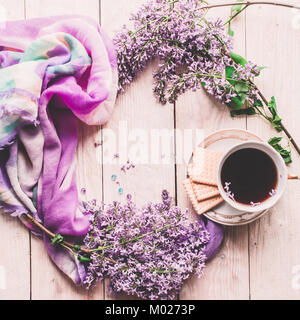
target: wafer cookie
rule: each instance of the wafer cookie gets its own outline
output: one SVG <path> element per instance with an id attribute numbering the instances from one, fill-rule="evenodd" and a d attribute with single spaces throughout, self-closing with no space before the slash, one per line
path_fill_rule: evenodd
<path id="1" fill-rule="evenodd" d="M 192 183 L 191 183 L 190 179 L 186 179 L 183 183 L 186 192 L 195 210 L 198 215 L 201 215 L 206 212 L 213 208 L 224 201 L 222 197 L 221 196 L 217 196 L 203 201 L 197 201 L 197 199 L 193 191 Z"/>
<path id="2" fill-rule="evenodd" d="M 208 185 L 217 186 L 216 175 L 217 177 L 217 170 L 219 162 L 222 156 L 222 153 L 202 148 L 203 147 L 197 147 L 194 152 L 193 159 L 193 164 L 191 172 L 191 177 L 193 182 L 200 183 Z"/>
<path id="3" fill-rule="evenodd" d="M 193 190 L 193 191 L 197 199 L 197 201 L 201 201 L 212 198 L 216 196 L 220 195 L 219 189 L 217 187 L 203 184 L 196 183 L 192 181 L 191 182 Z"/>

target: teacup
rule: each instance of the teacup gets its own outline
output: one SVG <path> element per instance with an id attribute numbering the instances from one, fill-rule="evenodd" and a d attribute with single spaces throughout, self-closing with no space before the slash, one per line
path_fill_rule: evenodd
<path id="1" fill-rule="evenodd" d="M 286 165 L 283 159 L 275 149 L 265 143 L 254 141 L 248 141 L 234 146 L 223 156 L 219 164 L 217 172 L 217 184 L 221 195 L 228 204 L 240 211 L 253 213 L 263 211 L 269 209 L 275 205 L 283 195 L 286 187 L 288 176 Z M 247 163 L 252 163 L 254 166 L 249 169 L 249 173 L 243 172 L 243 164 L 238 162 L 239 157 L 243 156 Z M 228 170 L 233 167 L 234 162 L 240 164 L 235 172 Z M 250 201 L 252 194 L 257 200 L 261 197 L 263 201 Z M 230 171 L 235 184 L 234 186 L 230 180 Z M 235 188 L 242 191 L 234 193 L 231 191 Z M 244 177 L 247 184 L 242 185 L 241 182 Z M 256 179 L 252 178 L 257 174 L 261 174 Z M 277 175 L 272 177 L 272 172 Z M 225 176 L 228 181 L 223 181 Z M 268 181 L 263 178 L 268 176 Z M 269 183 L 270 190 L 267 189 Z M 267 192 L 266 196 L 262 192 Z M 238 189 L 237 188 L 238 183 L 240 184 Z"/>

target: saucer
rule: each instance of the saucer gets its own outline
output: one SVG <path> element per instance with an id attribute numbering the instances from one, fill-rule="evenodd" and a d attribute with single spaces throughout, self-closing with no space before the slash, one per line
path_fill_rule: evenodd
<path id="1" fill-rule="evenodd" d="M 261 138 L 254 134 L 248 131 L 240 129 L 226 129 L 214 133 L 205 138 L 199 145 L 200 146 L 211 150 L 225 153 L 231 148 L 243 142 L 252 140 L 256 141 L 263 142 Z M 231 207 L 228 203 L 224 202 L 204 214 L 207 218 L 213 221 L 223 225 L 232 226 L 239 226 L 248 224 L 262 217 L 268 210 L 252 213 L 241 211 Z M 189 162 L 192 163 L 193 154 Z"/>

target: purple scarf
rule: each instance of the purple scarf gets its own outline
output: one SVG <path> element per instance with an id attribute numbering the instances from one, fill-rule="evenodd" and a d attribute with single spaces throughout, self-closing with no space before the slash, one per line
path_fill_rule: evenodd
<path id="1" fill-rule="evenodd" d="M 27 226 L 40 235 L 40 231 L 29 224 L 22 214 L 29 213 L 55 234 L 61 234 L 71 239 L 83 237 L 89 229 L 89 218 L 80 212 L 75 176 L 75 156 L 78 140 L 78 118 L 89 125 L 102 125 L 109 120 L 115 102 L 117 87 L 116 53 L 111 42 L 103 33 L 97 23 L 84 17 L 72 16 L 61 16 L 26 21 L 8 22 L 5 29 L 0 29 L 0 148 L 0 202 L 0 206 L 7 212 L 20 217 Z M 65 249 L 51 246 L 48 237 L 44 236 L 49 255 L 62 271 L 66 273 L 76 283 L 81 285 L 84 275 L 84 267 Z"/>

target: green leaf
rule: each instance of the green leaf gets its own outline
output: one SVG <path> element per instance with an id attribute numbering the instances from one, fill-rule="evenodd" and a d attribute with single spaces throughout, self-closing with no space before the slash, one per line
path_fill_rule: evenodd
<path id="1" fill-rule="evenodd" d="M 270 99 L 272 100 L 268 103 L 268 107 L 270 111 L 274 117 L 277 115 L 277 107 L 276 102 L 274 96 Z"/>
<path id="2" fill-rule="evenodd" d="M 229 22 L 228 27 L 228 34 L 232 37 L 234 37 L 234 32 L 231 28 L 231 24 Z"/>
<path id="3" fill-rule="evenodd" d="M 74 249 L 77 251 L 80 251 L 81 250 L 81 246 L 79 245 L 74 245 Z"/>
<path id="4" fill-rule="evenodd" d="M 242 5 L 233 5 L 231 8 L 231 13 L 235 13 L 236 12 L 237 13 L 241 11 L 242 7 Z"/>
<path id="5" fill-rule="evenodd" d="M 83 256 L 78 256 L 79 261 L 82 262 L 91 262 L 91 259 Z"/>
<path id="6" fill-rule="evenodd" d="M 227 79 L 232 79 L 232 77 L 235 71 L 236 71 L 234 67 L 230 66 L 226 66 L 225 72 L 226 76 Z M 236 82 L 234 81 L 228 80 L 231 83 L 229 84 L 235 85 Z"/>
<path id="7" fill-rule="evenodd" d="M 259 71 L 261 71 L 267 68 L 268 67 L 263 66 L 259 66 L 261 67 L 258 67 Z"/>
<path id="8" fill-rule="evenodd" d="M 231 112 L 231 116 L 233 117 L 241 115 L 254 115 L 256 114 L 256 110 L 252 107 L 247 108 L 238 110 L 232 110 Z"/>
<path id="9" fill-rule="evenodd" d="M 273 137 L 275 138 L 271 138 L 268 142 L 271 146 L 273 146 L 280 143 L 281 142 L 283 138 L 281 137 Z"/>
<path id="10" fill-rule="evenodd" d="M 60 244 L 64 242 L 64 237 L 62 235 L 58 234 L 54 235 L 56 236 L 51 240 L 51 245 L 58 244 Z"/>
<path id="11" fill-rule="evenodd" d="M 111 225 L 106 228 L 106 233 L 108 233 L 113 230 L 115 229 L 115 227 Z"/>
<path id="12" fill-rule="evenodd" d="M 248 62 L 246 59 L 239 55 L 232 52 L 231 51 L 230 56 L 237 64 L 243 65 L 241 66 L 245 66 L 249 63 Z"/>
<path id="13" fill-rule="evenodd" d="M 228 78 L 232 78 L 233 73 L 235 72 L 235 68 L 231 66 L 226 66 L 226 70 L 225 68 L 226 72 L 226 77 Z"/>
<path id="14" fill-rule="evenodd" d="M 282 127 L 281 124 L 282 120 L 279 116 L 278 114 L 276 102 L 274 96 L 273 96 L 268 104 L 268 108 L 271 113 L 273 117 L 273 118 L 270 119 L 270 121 L 272 125 L 278 132 L 282 131 Z"/>
<path id="15" fill-rule="evenodd" d="M 243 6 L 242 4 L 235 4 L 237 5 L 233 5 L 231 8 L 231 17 L 238 13 L 242 10 Z M 245 0 L 236 0 L 236 2 L 242 2 Z"/>
<path id="16" fill-rule="evenodd" d="M 230 100 L 232 101 L 227 105 L 232 109 L 238 110 L 242 109 L 243 106 L 246 100 L 247 96 L 247 95 L 242 93 L 237 96 L 238 97 L 234 97 Z"/>
<path id="17" fill-rule="evenodd" d="M 282 157 L 284 160 L 286 164 L 288 164 L 292 162 L 291 154 L 291 150 L 288 150 L 284 148 L 280 145 L 280 143 L 282 140 L 282 138 L 280 137 L 273 137 L 275 138 L 271 138 L 268 142 Z"/>
<path id="18" fill-rule="evenodd" d="M 281 121 L 279 122 L 272 121 L 272 126 L 279 132 L 283 131 L 282 130 Z"/>
<path id="19" fill-rule="evenodd" d="M 226 104 L 232 109 L 237 110 L 243 109 L 242 108 L 247 98 L 249 90 L 249 87 L 247 83 L 243 81 L 237 81 L 233 79 L 233 75 L 236 71 L 236 69 L 232 66 L 227 66 L 225 70 L 226 78 L 229 83 L 233 86 L 235 90 L 234 91 L 237 95 L 238 96 L 232 98 L 230 102 L 231 103 Z M 234 54 L 235 58 L 242 62 L 240 58 L 244 59 L 243 58 L 239 56 Z M 232 79 L 234 80 L 229 80 Z"/>
<path id="20" fill-rule="evenodd" d="M 243 81 L 239 81 L 241 82 L 237 82 L 235 85 L 235 91 L 238 93 L 248 93 L 249 91 L 249 87 L 247 83 Z"/>
<path id="21" fill-rule="evenodd" d="M 261 100 L 256 100 L 253 105 L 259 107 L 263 107 L 263 104 Z"/>
<path id="22" fill-rule="evenodd" d="M 236 4 L 231 7 L 231 12 L 230 19 L 232 19 L 242 11 L 243 5 Z M 228 34 L 232 37 L 234 36 L 234 32 L 231 28 L 231 22 L 229 19 L 228 26 Z M 242 2 L 245 0 L 236 0 L 236 2 Z"/>

